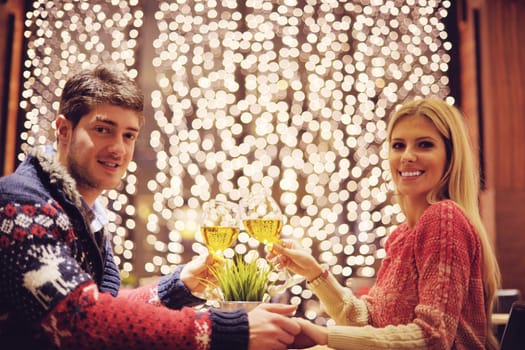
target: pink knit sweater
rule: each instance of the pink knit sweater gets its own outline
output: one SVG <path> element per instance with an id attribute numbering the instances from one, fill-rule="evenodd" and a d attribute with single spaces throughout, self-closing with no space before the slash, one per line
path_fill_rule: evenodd
<path id="1" fill-rule="evenodd" d="M 386 256 L 378 273 L 376 282 L 367 296 L 358 299 L 347 289 L 337 285 L 334 276 L 311 282 L 311 287 L 339 324 L 353 325 L 349 327 L 335 327 L 329 330 L 329 346 L 339 349 L 359 346 L 363 348 L 452 349 L 484 349 L 487 335 L 487 328 L 481 267 L 482 257 L 480 241 L 472 225 L 462 211 L 451 201 L 447 200 L 431 205 L 423 214 L 415 226 L 410 228 L 405 224 L 401 225 L 390 235 L 385 246 Z"/>

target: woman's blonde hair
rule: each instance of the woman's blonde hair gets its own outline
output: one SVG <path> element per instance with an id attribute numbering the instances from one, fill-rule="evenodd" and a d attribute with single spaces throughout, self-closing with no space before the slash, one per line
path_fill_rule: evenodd
<path id="1" fill-rule="evenodd" d="M 493 349 L 499 348 L 498 342 L 492 331 L 491 320 L 492 310 L 497 290 L 500 286 L 500 273 L 497 261 L 484 226 L 480 217 L 478 201 L 479 191 L 479 171 L 473 159 L 473 154 L 463 116 L 458 109 L 442 100 L 433 98 L 414 100 L 404 104 L 391 116 L 388 128 L 388 141 L 390 141 L 393 127 L 401 118 L 409 116 L 422 116 L 428 118 L 436 127 L 442 136 L 445 143 L 447 156 L 447 166 L 438 186 L 427 195 L 427 199 L 430 204 L 445 199 L 449 199 L 455 202 L 465 213 L 473 225 L 481 241 L 483 258 L 483 278 L 485 298 L 485 304 L 488 326 L 488 334 L 487 347 Z M 403 210 L 403 199 L 399 203 Z"/>

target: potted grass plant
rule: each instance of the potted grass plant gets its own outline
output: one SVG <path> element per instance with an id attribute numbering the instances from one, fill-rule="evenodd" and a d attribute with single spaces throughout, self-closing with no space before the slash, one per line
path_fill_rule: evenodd
<path id="1" fill-rule="evenodd" d="M 257 305 L 270 299 L 269 290 L 273 283 L 272 278 L 272 266 L 264 259 L 253 256 L 249 256 L 235 255 L 232 259 L 225 259 L 224 263 L 211 269 L 211 272 L 216 281 L 214 285 L 220 298 L 219 303 L 221 308 L 228 310 L 244 307 L 248 311 Z"/>

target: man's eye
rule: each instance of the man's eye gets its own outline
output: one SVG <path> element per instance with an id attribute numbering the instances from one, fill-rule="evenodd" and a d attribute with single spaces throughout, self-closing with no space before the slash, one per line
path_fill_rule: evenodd
<path id="1" fill-rule="evenodd" d="M 137 136 L 134 134 L 126 134 L 125 137 L 126 138 L 130 140 L 135 140 Z"/>
<path id="2" fill-rule="evenodd" d="M 96 132 L 101 133 L 109 133 L 109 129 L 104 127 L 96 127 L 95 130 Z"/>

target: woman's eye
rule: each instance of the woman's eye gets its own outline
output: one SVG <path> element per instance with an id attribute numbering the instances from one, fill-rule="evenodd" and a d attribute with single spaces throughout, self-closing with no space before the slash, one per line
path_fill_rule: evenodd
<path id="1" fill-rule="evenodd" d="M 435 145 L 431 142 L 429 141 L 423 141 L 420 143 L 420 147 L 423 148 L 431 148 Z"/>
<path id="2" fill-rule="evenodd" d="M 404 146 L 404 144 L 400 142 L 396 142 L 392 143 L 392 148 L 395 149 L 402 149 Z"/>

